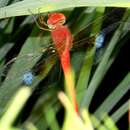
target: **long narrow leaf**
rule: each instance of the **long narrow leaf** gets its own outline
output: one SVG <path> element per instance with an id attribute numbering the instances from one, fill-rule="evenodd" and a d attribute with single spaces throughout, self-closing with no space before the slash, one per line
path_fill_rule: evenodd
<path id="1" fill-rule="evenodd" d="M 130 3 L 129 0 L 123 0 L 125 1 L 119 0 L 111 0 L 103 2 L 104 1 L 94 0 L 78 0 L 80 1 L 74 0 L 52 0 L 44 0 L 46 1 L 38 0 L 23 0 L 23 1 L 15 3 L 11 5 L 6 7 L 0 8 L 0 18 L 10 17 L 15 16 L 26 15 L 30 15 L 29 9 L 33 11 L 32 12 L 35 14 L 40 12 L 39 11 L 38 12 L 39 8 L 41 13 L 46 12 L 48 12 L 56 10 L 68 8 L 72 7 L 76 7 L 93 6 L 98 6 L 103 7 L 101 6 L 118 7 L 130 7 Z"/>
<path id="2" fill-rule="evenodd" d="M 101 105 L 96 111 L 95 113 L 96 117 L 100 118 L 104 117 L 103 116 L 102 117 L 103 113 L 107 112 L 108 114 L 111 110 L 116 104 L 124 95 L 125 93 L 126 95 L 126 93 L 130 88 L 130 73 L 127 74 L 127 75 L 123 80 L 116 88 L 108 97 Z"/>
<path id="3" fill-rule="evenodd" d="M 95 92 L 102 79 L 104 75 L 104 71 L 105 72 L 108 61 L 114 49 L 114 48 L 118 42 L 120 36 L 121 36 L 124 23 L 121 23 L 119 27 L 116 31 L 110 42 L 110 43 L 107 49 L 106 48 L 106 53 L 105 53 L 101 62 L 96 70 L 96 71 L 90 83 L 88 88 L 85 93 L 84 98 L 82 102 L 82 107 L 89 106 Z M 123 18 L 123 20 L 126 20 L 128 18 L 129 14 L 129 9 L 125 14 Z"/>
<path id="4" fill-rule="evenodd" d="M 122 106 L 111 115 L 111 118 L 115 121 L 113 122 L 118 122 L 125 113 L 128 112 L 129 108 L 129 101 L 126 101 Z"/>
<path id="5" fill-rule="evenodd" d="M 25 86 L 21 89 L 20 89 L 12 101 L 8 109 L 3 116 L 0 121 L 0 129 L 3 130 L 1 129 L 5 130 L 9 130 L 8 129 L 12 124 L 13 126 L 13 123 L 18 115 L 20 111 L 29 97 L 31 93 L 31 89 L 26 86 Z M 19 103 L 19 99 L 21 99 L 20 101 Z"/>

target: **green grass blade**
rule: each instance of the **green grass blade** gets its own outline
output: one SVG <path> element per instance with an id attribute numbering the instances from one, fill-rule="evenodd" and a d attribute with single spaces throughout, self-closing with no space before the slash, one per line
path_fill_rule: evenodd
<path id="1" fill-rule="evenodd" d="M 124 79 L 122 81 L 116 88 L 107 98 L 96 111 L 95 113 L 96 117 L 100 118 L 101 120 L 103 116 L 102 117 L 103 113 L 109 113 L 111 110 L 116 104 L 124 95 L 125 93 L 126 95 L 126 91 L 127 93 L 130 88 L 130 84 L 129 86 L 130 82 L 130 73 L 128 73 Z"/>
<path id="2" fill-rule="evenodd" d="M 107 115 L 105 115 L 105 118 L 103 120 L 104 124 L 107 128 L 109 130 L 118 130 L 118 129 L 115 122 L 112 120 L 112 118 Z"/>
<path id="3" fill-rule="evenodd" d="M 11 44 L 6 44 L 2 47 L 0 49 L 0 61 L 3 57 L 4 59 L 4 57 L 12 47 L 14 45 L 10 43 Z M 6 51 L 5 52 L 5 50 L 6 50 Z"/>
<path id="4" fill-rule="evenodd" d="M 93 115 L 91 115 L 91 119 L 94 126 L 97 130 L 118 130 L 118 129 L 115 122 L 111 117 L 106 114 L 105 113 L 104 119 L 102 121 L 97 118 Z"/>
<path id="5" fill-rule="evenodd" d="M 59 109 L 59 105 L 57 109 L 57 96 L 56 98 L 57 92 L 60 88 L 56 86 L 58 86 L 57 83 L 53 83 L 50 85 L 43 86 L 41 87 L 45 87 L 42 91 L 38 91 L 38 93 L 41 93 L 41 95 L 36 103 L 34 108 L 33 108 L 31 113 L 28 119 L 27 118 L 27 123 L 29 122 L 34 124 L 38 129 L 42 129 L 45 130 L 49 127 L 54 127 L 52 126 L 54 125 L 50 126 L 50 123 L 54 123 L 57 128 L 58 128 L 57 123 L 57 121 L 55 121 L 55 116 L 53 116 L 54 118 L 53 120 L 49 119 L 49 120 L 46 119 L 47 113 L 48 115 L 47 107 L 49 107 L 49 109 L 51 105 L 52 109 L 54 109 L 55 113 L 56 114 Z M 27 127 L 27 124 L 25 124 L 25 127 Z M 48 122 L 51 120 L 53 122 Z M 46 109 L 46 111 L 43 110 Z"/>
<path id="6" fill-rule="evenodd" d="M 94 17 L 96 12 L 96 7 L 88 7 L 84 9 L 83 6 L 81 9 L 83 8 L 84 10 L 79 14 L 79 8 L 77 8 L 73 11 L 75 11 L 74 14 L 73 12 L 74 16 L 73 15 L 69 18 L 72 20 L 74 20 L 74 21 L 71 25 L 71 31 L 73 35 L 75 35 L 79 32 L 86 28 L 86 25 L 88 25 L 92 23 L 94 18 L 97 19 Z M 79 17 L 77 17 L 78 14 Z M 72 18 L 73 16 L 73 19 Z"/>
<path id="7" fill-rule="evenodd" d="M 72 7 L 76 7 L 93 6 L 98 6 L 102 7 L 106 6 L 111 7 L 130 7 L 130 3 L 129 0 L 123 0 L 125 1 L 119 0 L 111 0 L 103 2 L 104 1 L 90 0 L 79 0 L 81 1 L 73 0 L 67 0 L 53 1 L 49 0 L 43 1 L 39 0 L 35 1 L 37 0 L 22 0 L 24 1 L 17 2 L 11 5 L 6 7 L 0 8 L 0 18 L 10 17 L 15 16 L 26 15 L 30 15 L 29 11 L 28 10 L 28 9 L 33 10 L 31 11 L 35 14 L 39 12 L 38 9 L 40 9 L 40 12 L 45 13 L 43 12 L 48 12 L 56 10 L 68 8 Z"/>
<path id="8" fill-rule="evenodd" d="M 56 113 L 55 109 L 51 106 L 47 105 L 49 106 L 44 107 L 44 110 L 45 118 L 47 121 L 48 125 L 50 129 L 51 130 L 60 130 L 60 128 L 56 119 Z"/>
<path id="9" fill-rule="evenodd" d="M 101 122 L 93 115 L 91 115 L 92 125 L 93 123 L 94 128 L 96 128 L 98 130 L 108 130 L 103 123 L 102 125 Z"/>
<path id="10" fill-rule="evenodd" d="M 7 5 L 9 1 L 10 0 L 1 0 L 0 3 L 0 7 L 3 7 Z"/>
<path id="11" fill-rule="evenodd" d="M 10 104 L 7 111 L 5 112 L 0 121 L 0 129 L 3 130 L 8 130 L 9 127 L 13 124 L 15 120 L 22 108 L 29 97 L 31 93 L 31 89 L 26 86 L 25 86 L 17 92 L 16 95 Z M 20 102 L 19 100 L 20 98 Z"/>
<path id="12" fill-rule="evenodd" d="M 78 80 L 76 87 L 77 95 L 77 100 L 78 104 L 80 104 L 84 94 L 84 91 L 88 83 L 91 70 L 91 69 L 93 62 L 93 57 L 95 53 L 95 47 L 94 47 L 87 49 L 87 51 L 86 55 L 84 59 L 84 62 L 82 66 Z"/>
<path id="13" fill-rule="evenodd" d="M 95 56 L 95 51 L 96 49 L 94 44 L 94 47 L 90 48 L 88 48 L 86 54 L 83 65 L 82 66 L 79 76 L 79 77 L 76 87 L 77 88 L 77 92 L 81 92 L 77 95 L 78 103 L 81 103 L 81 101 L 83 97 L 85 91 L 84 91 L 85 89 L 88 85 L 88 83 L 90 75 L 91 69 L 93 64 L 94 54 Z M 101 23 L 97 25 L 93 24 L 91 35 L 98 33 L 100 30 L 102 22 L 102 19 L 98 19 L 98 23 Z M 96 17 L 100 17 L 104 18 L 102 16 L 104 12 L 104 9 L 106 8 L 96 8 L 96 10 L 95 17 L 98 18 Z"/>
<path id="14" fill-rule="evenodd" d="M 27 72 L 31 70 L 31 69 L 36 63 L 42 55 L 41 48 L 41 42 L 43 42 L 39 37 L 34 37 L 40 32 L 35 30 L 34 31 L 31 35 L 26 41 L 23 46 L 19 55 L 17 58 L 17 59 L 11 68 L 4 82 L 0 88 L 0 107 L 4 112 L 4 108 L 7 102 L 10 98 L 16 91 L 20 86 L 22 82 L 22 75 Z M 35 78 L 34 83 L 32 86 L 32 89 L 34 89 L 35 85 L 37 85 L 41 80 L 41 79 L 45 78 L 45 77 L 48 73 L 52 67 L 55 63 L 55 58 L 51 57 L 46 61 L 45 66 L 43 64 L 43 69 L 44 67 L 43 73 Z M 34 56 L 28 57 L 27 58 L 27 54 L 34 54 Z M 45 44 L 45 42 L 47 43 L 49 41 L 45 38 L 47 37 L 50 38 L 47 36 L 45 37 L 44 37 L 47 41 L 44 41 Z M 0 112 L 0 116 L 3 113 L 2 110 Z M 21 58 L 22 56 L 26 56 L 22 58 Z M 36 57 L 35 55 L 36 53 Z M 9 91 L 6 91 L 7 90 Z"/>
<path id="15" fill-rule="evenodd" d="M 126 101 L 122 106 L 111 115 L 111 118 L 115 121 L 113 122 L 118 122 L 124 114 L 128 112 L 129 108 L 129 101 Z"/>
<path id="16" fill-rule="evenodd" d="M 94 74 L 92 79 L 87 90 L 86 90 L 83 101 L 82 102 L 82 107 L 89 106 L 95 92 L 98 86 L 102 80 L 103 77 L 105 73 L 103 72 L 105 72 L 108 61 L 114 49 L 114 48 L 118 42 L 120 36 L 121 36 L 124 23 L 121 23 L 119 27 L 114 34 L 104 55 L 101 62 L 96 70 L 95 74 Z M 125 22 L 127 18 L 128 18 L 129 14 L 130 11 L 129 10 L 127 11 L 126 12 L 124 16 L 123 19 Z"/>
<path id="17" fill-rule="evenodd" d="M 29 130 L 38 130 L 38 129 L 33 123 L 29 122 L 27 122 L 26 125 L 26 129 Z"/>

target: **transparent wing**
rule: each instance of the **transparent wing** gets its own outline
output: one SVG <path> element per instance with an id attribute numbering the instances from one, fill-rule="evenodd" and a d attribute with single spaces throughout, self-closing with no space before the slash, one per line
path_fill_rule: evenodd
<path id="1" fill-rule="evenodd" d="M 37 40 L 38 41 L 32 40 L 37 38 L 32 38 L 31 41 L 27 42 L 31 45 L 28 45 L 31 47 L 29 51 L 28 49 L 29 52 L 21 52 L 21 54 L 19 54 L 19 56 L 13 58 L 8 62 L 6 64 L 2 69 L 0 72 L 1 76 L 6 76 L 4 73 L 4 72 L 8 71 L 10 65 L 15 61 L 15 65 L 14 65 L 10 68 L 18 68 L 23 67 L 23 71 L 22 69 L 21 72 L 16 71 L 18 70 L 13 70 L 11 71 L 18 72 L 16 75 L 16 73 L 14 74 L 17 78 L 20 77 L 21 79 L 21 75 L 24 75 L 24 73 L 30 72 L 33 67 L 38 61 L 45 52 L 47 52 L 51 55 L 54 55 L 55 50 L 54 49 L 53 44 L 51 43 L 44 45 L 43 46 L 44 41 L 49 39 L 51 37 L 47 36 L 44 40 L 41 40 L 42 39 L 41 36 L 42 36 L 40 32 L 40 36 L 38 36 Z M 97 49 L 98 49 L 102 48 L 105 43 L 104 41 L 106 36 L 119 26 L 118 25 L 123 21 L 118 21 L 112 24 L 107 26 L 99 32 L 97 34 L 93 34 L 93 35 L 89 37 L 85 37 L 80 34 L 80 32 L 76 34 L 74 39 L 73 49 L 72 47 L 71 51 L 78 51 L 83 48 L 87 47 L 87 46 L 96 44 Z M 84 29 L 88 30 L 86 29 L 93 24 L 100 24 L 94 20 Z M 13 74 L 8 74 L 12 76 L 7 76 L 7 77 L 6 80 L 12 80 Z M 107 15 L 108 17 L 108 14 L 102 17 L 105 19 Z M 40 42 L 41 45 L 37 46 L 39 43 L 37 42 Z M 126 23 L 127 25 L 130 23 Z M 80 39 L 80 37 L 82 37 L 82 39 Z M 79 37 L 78 35 L 79 35 L 81 36 Z M 44 60 L 46 59 L 45 57 Z M 43 43 L 41 42 L 43 41 Z M 15 79 L 14 77 L 13 79 Z"/>

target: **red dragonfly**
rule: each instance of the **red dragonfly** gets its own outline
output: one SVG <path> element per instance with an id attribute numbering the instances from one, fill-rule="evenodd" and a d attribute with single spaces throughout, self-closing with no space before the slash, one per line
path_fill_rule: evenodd
<path id="1" fill-rule="evenodd" d="M 77 52 L 80 48 L 80 46 L 84 48 L 88 46 L 89 45 L 93 45 L 94 41 L 95 43 L 96 36 L 98 36 L 98 34 L 94 34 L 93 36 L 85 38 L 84 39 L 80 38 L 78 40 L 77 36 L 78 35 L 74 36 L 77 38 L 74 38 L 73 48 L 71 43 L 71 45 L 68 45 L 69 50 L 71 47 L 71 50 L 75 50 L 75 48 Z M 12 60 L 7 63 L 7 65 L 8 65 L 15 61 L 15 60 L 19 62 L 21 61 L 22 62 L 21 58 L 22 60 L 22 58 L 25 59 L 26 59 L 26 61 L 29 61 L 28 64 L 31 64 L 29 62 L 35 58 L 39 53 L 38 51 L 38 54 L 31 53 L 23 55 L 19 56 L 21 57 L 16 57 L 12 59 Z M 15 74 L 16 78 L 13 77 L 12 75 L 10 76 L 9 77 L 8 74 L 6 79 L 8 79 L 4 81 L 8 82 L 6 81 L 12 81 L 10 80 L 14 79 L 19 78 L 20 81 L 22 81 L 21 75 L 25 74 L 24 73 L 29 71 L 29 69 L 22 71 L 21 73 L 19 72 L 17 77 Z M 44 48 L 43 52 L 40 52 L 41 53 L 46 52 L 50 54 L 48 55 L 56 55 L 56 53 L 52 53 L 54 49 L 52 49 L 53 44 L 50 45 L 46 48 Z M 115 24 L 113 28 L 113 25 L 103 30 L 102 32 L 106 35 L 106 33 L 108 33 L 114 29 L 119 23 L 115 26 Z M 58 52 L 59 55 L 61 55 L 62 51 L 64 47 L 65 46 L 62 46 L 58 48 L 60 48 L 60 50 Z M 89 24 L 91 26 L 93 24 L 99 24 L 101 23 L 95 23 L 98 21 L 94 20 L 96 21 Z M 41 68 L 43 69 L 44 67 L 42 68 L 43 67 L 38 67 L 36 71 L 39 70 L 37 71 L 41 71 L 41 69 L 38 69 Z M 46 61 L 48 59 L 46 58 L 42 61 Z M 55 45 L 55 47 L 57 48 L 56 46 L 60 46 L 59 45 L 60 44 Z M 63 24 L 64 22 L 64 20 L 60 22 Z M 42 20 L 41 25 L 43 22 L 42 18 L 41 20 L 41 22 Z M 53 28 L 50 24 L 49 27 Z M 50 32 L 50 29 L 46 29 L 49 30 Z M 69 39 L 72 40 L 72 38 Z M 28 58 L 30 60 L 27 60 Z M 77 39 L 78 41 L 76 42 Z M 15 80 L 13 81 L 16 82 Z M 105 17 L 104 15 L 103 17 Z"/>
<path id="2" fill-rule="evenodd" d="M 65 23 L 66 19 L 66 17 L 61 13 L 51 13 L 53 14 L 49 14 L 49 16 L 47 22 L 48 27 L 51 29 L 51 36 L 53 40 L 54 44 L 59 56 L 61 64 L 64 74 L 65 78 L 66 86 L 67 93 L 69 97 L 76 112 L 78 112 L 78 108 L 76 99 L 76 95 L 74 85 L 75 87 L 74 82 L 72 71 L 70 60 L 70 52 L 69 52 L 73 44 L 73 38 L 71 33 L 67 26 L 62 25 Z"/>

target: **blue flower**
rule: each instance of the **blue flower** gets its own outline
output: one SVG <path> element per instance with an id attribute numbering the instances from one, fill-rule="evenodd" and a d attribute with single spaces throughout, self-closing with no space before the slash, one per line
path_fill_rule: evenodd
<path id="1" fill-rule="evenodd" d="M 30 85 L 32 84 L 34 78 L 34 74 L 33 76 L 32 72 L 28 72 L 24 74 L 23 77 L 23 82 L 24 84 L 29 86 Z"/>
<path id="2" fill-rule="evenodd" d="M 101 33 L 97 36 L 96 41 L 96 48 L 98 49 L 102 47 L 104 42 L 105 37 L 104 33 Z"/>

